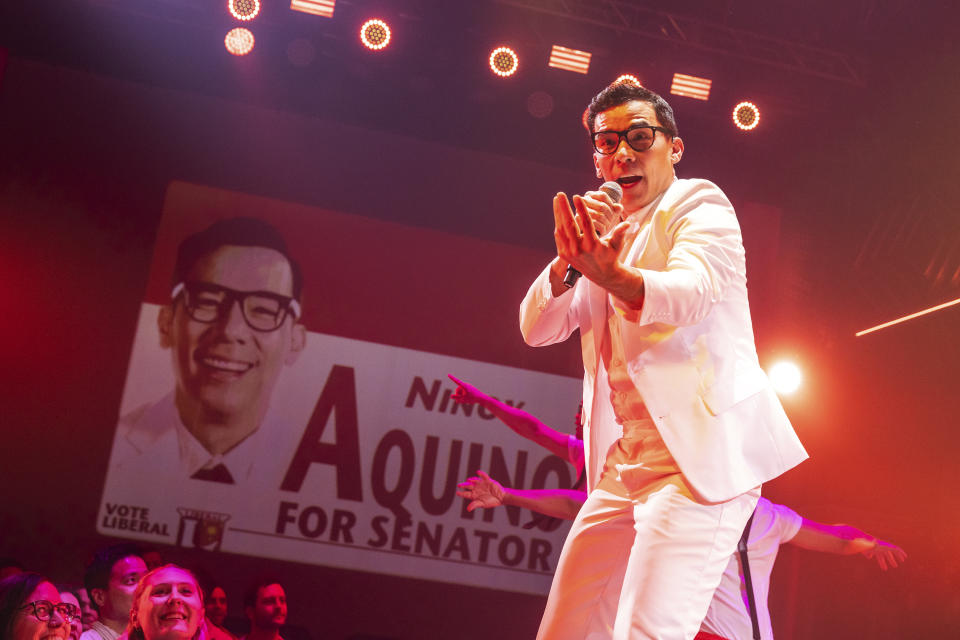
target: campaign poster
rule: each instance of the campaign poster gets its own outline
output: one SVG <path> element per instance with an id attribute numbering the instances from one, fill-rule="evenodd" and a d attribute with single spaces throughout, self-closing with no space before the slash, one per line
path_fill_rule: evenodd
<path id="1" fill-rule="evenodd" d="M 466 512 L 466 501 L 455 495 L 456 485 L 481 468 L 503 484 L 519 488 L 570 488 L 577 478 L 572 465 L 514 434 L 482 406 L 454 402 L 450 373 L 507 403 L 535 414 L 545 423 L 570 434 L 581 391 L 580 379 L 521 367 L 502 354 L 524 349 L 516 321 L 520 298 L 505 299 L 497 280 L 527 278 L 519 290 L 515 281 L 504 287 L 521 292 L 550 256 L 525 249 L 204 186 L 175 182 L 169 186 L 133 345 L 97 522 L 99 533 L 130 539 L 534 594 L 546 594 L 568 526 L 510 507 Z M 493 265 L 481 283 L 489 292 L 477 291 L 479 263 Z"/>

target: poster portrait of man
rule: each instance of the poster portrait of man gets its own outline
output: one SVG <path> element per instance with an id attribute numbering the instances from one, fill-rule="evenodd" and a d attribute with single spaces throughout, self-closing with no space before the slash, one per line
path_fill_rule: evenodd
<path id="1" fill-rule="evenodd" d="M 269 223 L 253 218 L 226 218 L 186 238 L 178 247 L 169 302 L 159 309 L 157 324 L 161 347 L 169 352 L 176 387 L 156 402 L 145 404 L 121 418 L 114 454 L 115 465 L 139 469 L 159 467 L 196 480 L 240 484 L 254 477 L 263 446 L 279 427 L 265 423 L 275 385 L 283 368 L 295 363 L 305 346 L 306 331 L 301 321 L 302 274 L 279 231 Z M 261 482 L 278 486 L 278 478 L 260 477 Z"/>

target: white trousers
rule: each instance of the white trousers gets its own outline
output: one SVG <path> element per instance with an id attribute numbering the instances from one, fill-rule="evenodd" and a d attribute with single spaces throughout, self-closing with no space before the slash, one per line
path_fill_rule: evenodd
<path id="1" fill-rule="evenodd" d="M 760 495 L 759 487 L 724 503 L 704 504 L 691 500 L 677 484 L 667 484 L 644 496 L 630 490 L 628 498 L 597 488 L 591 493 L 572 526 L 561 553 L 537 639 L 541 640 L 688 640 L 694 638 L 707 611 L 716 587 Z M 635 470 L 624 469 L 623 476 Z"/>

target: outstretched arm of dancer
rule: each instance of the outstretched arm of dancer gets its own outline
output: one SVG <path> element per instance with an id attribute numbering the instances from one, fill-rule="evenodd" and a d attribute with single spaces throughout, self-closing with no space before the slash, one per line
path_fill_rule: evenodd
<path id="1" fill-rule="evenodd" d="M 469 478 L 458 485 L 457 495 L 472 501 L 467 505 L 468 512 L 478 508 L 492 508 L 502 505 L 516 506 L 528 509 L 553 517 L 571 520 L 575 518 L 587 496 L 586 492 L 572 489 L 568 490 L 562 489 L 523 490 L 504 487 L 482 470 L 478 470 L 478 476 Z"/>
<path id="2" fill-rule="evenodd" d="M 544 424 L 530 413 L 513 407 L 483 392 L 471 385 L 458 379 L 452 375 L 447 375 L 458 387 L 452 397 L 455 402 L 462 404 L 478 404 L 492 413 L 515 432 L 521 436 L 530 440 L 543 447 L 564 460 L 568 460 L 568 436 L 555 430 Z"/>
<path id="3" fill-rule="evenodd" d="M 882 570 L 886 571 L 888 567 L 893 569 L 906 560 L 907 554 L 895 544 L 877 538 L 854 527 L 846 525 L 828 525 L 804 518 L 800 530 L 789 542 L 802 548 L 817 551 L 846 555 L 858 553 L 876 561 Z"/>

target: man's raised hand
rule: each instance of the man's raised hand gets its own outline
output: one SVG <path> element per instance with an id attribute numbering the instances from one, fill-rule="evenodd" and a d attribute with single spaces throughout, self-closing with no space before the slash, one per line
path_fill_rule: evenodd
<path id="1" fill-rule="evenodd" d="M 621 266 L 618 261 L 629 224 L 625 222 L 619 223 L 605 235 L 600 236 L 600 226 L 603 222 L 594 218 L 599 216 L 587 206 L 596 206 L 596 200 L 577 195 L 573 196 L 573 207 L 564 193 L 558 193 L 554 198 L 553 203 L 555 223 L 555 241 L 559 258 L 574 267 L 586 277 L 602 286 L 613 281 L 616 277 Z"/>

